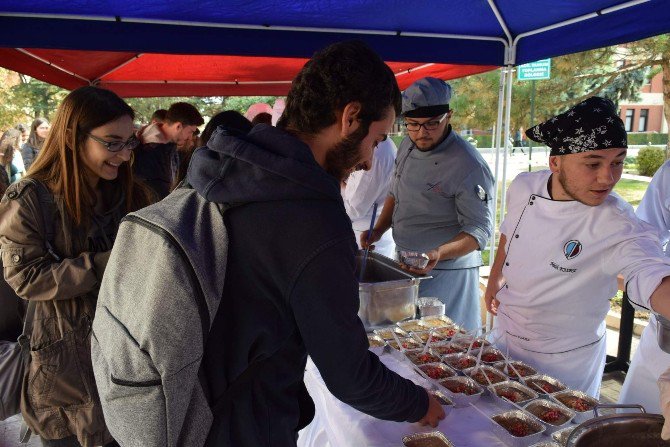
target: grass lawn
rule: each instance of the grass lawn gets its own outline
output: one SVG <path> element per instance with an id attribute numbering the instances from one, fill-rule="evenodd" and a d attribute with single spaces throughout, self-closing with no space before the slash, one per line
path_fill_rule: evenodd
<path id="1" fill-rule="evenodd" d="M 649 184 L 648 182 L 640 181 L 637 180 L 621 179 L 614 188 L 614 191 L 618 194 L 625 200 L 635 207 L 639 204 Z"/>

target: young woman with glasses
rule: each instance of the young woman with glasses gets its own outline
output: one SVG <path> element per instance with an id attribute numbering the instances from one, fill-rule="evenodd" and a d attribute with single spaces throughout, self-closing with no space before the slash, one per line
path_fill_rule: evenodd
<path id="1" fill-rule="evenodd" d="M 82 87 L 70 93 L 60 106 L 39 156 L 31 167 L 28 177 L 11 186 L 0 203 L 0 241 L 5 279 L 20 297 L 35 302 L 33 327 L 30 337 L 31 361 L 25 373 L 21 408 L 23 417 L 29 428 L 41 437 L 44 446 L 116 445 L 105 425 L 93 376 L 90 349 L 91 327 L 101 280 L 122 216 L 148 204 L 147 190 L 134 180 L 130 166 L 133 150 L 138 143 L 134 136 L 133 110 L 113 92 L 93 87 Z M 53 198 L 52 204 L 40 199 L 39 189 L 44 187 Z M 45 223 L 52 225 L 53 239 L 48 241 Z"/>

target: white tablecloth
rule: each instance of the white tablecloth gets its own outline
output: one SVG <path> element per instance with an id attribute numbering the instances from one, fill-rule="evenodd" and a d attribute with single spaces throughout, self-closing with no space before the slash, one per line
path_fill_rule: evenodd
<path id="1" fill-rule="evenodd" d="M 497 438 L 490 429 L 491 422 L 474 408 L 454 408 L 448 416 L 435 429 L 429 426 L 423 427 L 416 423 L 401 423 L 379 420 L 360 412 L 336 399 L 327 389 L 315 365 L 310 359 L 306 365 L 305 384 L 316 405 L 316 415 L 312 423 L 299 433 L 298 447 L 402 447 L 402 437 L 414 433 L 438 430 L 445 434 L 456 447 L 505 447 L 506 445 Z M 406 363 L 391 355 L 385 354 L 380 357 L 383 363 L 392 370 L 420 385 L 427 386 L 427 382 Z M 476 404 L 477 408 L 490 415 L 511 409 L 497 406 L 490 397 L 484 396 Z M 551 440 L 549 436 L 543 435 L 541 441 Z"/>

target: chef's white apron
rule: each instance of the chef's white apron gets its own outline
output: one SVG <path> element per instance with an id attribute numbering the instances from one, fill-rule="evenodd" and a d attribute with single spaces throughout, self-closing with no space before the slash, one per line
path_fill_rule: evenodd
<path id="1" fill-rule="evenodd" d="M 649 297 L 662 278 L 670 272 L 666 259 L 661 257 L 656 232 L 638 221 L 632 212 L 632 208 L 616 195 L 610 195 L 602 205 L 593 207 L 574 201 L 555 201 L 550 199 L 546 186 L 550 172 L 520 174 L 509 189 L 510 207 L 500 231 L 507 237 L 506 256 L 502 270 L 506 283 L 496 295 L 501 304 L 494 325 L 503 336 L 501 344 L 515 356 L 573 387 L 597 397 L 606 355 L 604 319 L 609 308 L 609 301 L 617 292 L 616 274 L 622 272 L 632 296 L 647 307 Z"/>

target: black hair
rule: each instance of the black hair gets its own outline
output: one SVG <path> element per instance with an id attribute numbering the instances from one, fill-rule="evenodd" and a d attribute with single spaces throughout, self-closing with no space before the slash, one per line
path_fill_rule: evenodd
<path id="1" fill-rule="evenodd" d="M 191 104 L 183 102 L 178 102 L 171 105 L 168 110 L 165 119 L 168 124 L 180 122 L 183 126 L 199 126 L 203 124 L 204 120 L 198 110 Z"/>
<path id="2" fill-rule="evenodd" d="M 302 134 L 314 134 L 336 122 L 336 112 L 343 109 L 347 104 L 357 101 L 361 103 L 360 119 L 364 128 L 368 128 L 371 122 L 381 120 L 389 106 L 393 107 L 397 116 L 401 111 L 401 95 L 393 72 L 375 52 L 363 42 L 358 40 L 351 40 L 333 44 L 318 52 L 308 61 L 293 81 L 286 100 L 286 108 L 276 126 Z"/>
<path id="3" fill-rule="evenodd" d="M 232 110 L 228 110 L 219 113 L 211 118 L 200 136 L 200 145 L 205 146 L 218 126 L 222 126 L 227 129 L 242 134 L 247 134 L 253 127 L 252 123 L 240 113 Z"/>

